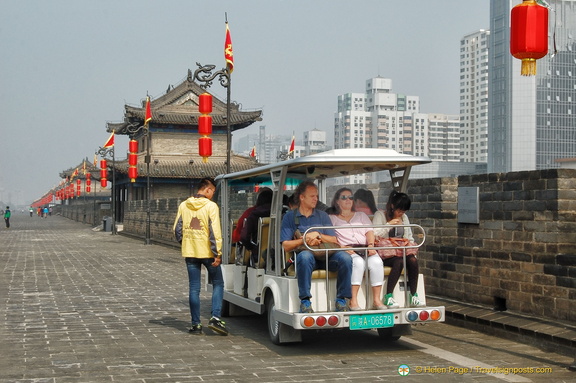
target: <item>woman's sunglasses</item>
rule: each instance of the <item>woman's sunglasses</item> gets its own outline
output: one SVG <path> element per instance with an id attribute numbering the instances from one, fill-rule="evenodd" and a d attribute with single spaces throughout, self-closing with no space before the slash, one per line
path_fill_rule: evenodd
<path id="1" fill-rule="evenodd" d="M 342 196 L 344 195 L 340 196 L 340 200 L 353 200 L 354 197 L 352 196 Z"/>

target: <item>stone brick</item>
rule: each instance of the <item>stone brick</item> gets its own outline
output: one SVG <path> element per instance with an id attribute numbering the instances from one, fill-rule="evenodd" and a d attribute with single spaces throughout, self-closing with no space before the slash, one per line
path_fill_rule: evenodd
<path id="1" fill-rule="evenodd" d="M 525 292 L 531 294 L 537 294 L 542 295 L 544 291 L 544 287 L 540 285 L 536 285 L 532 283 L 520 283 L 520 290 L 521 292 Z"/>
<path id="2" fill-rule="evenodd" d="M 560 276 L 565 277 L 563 276 L 568 276 L 568 270 L 566 267 L 552 264 L 548 264 L 544 265 L 544 273 L 550 275 L 556 276 Z"/>
<path id="3" fill-rule="evenodd" d="M 532 256 L 528 254 L 524 253 L 521 253 L 513 252 L 509 254 L 512 261 L 518 261 L 523 263 L 521 264 L 530 264 L 532 261 Z"/>
<path id="4" fill-rule="evenodd" d="M 572 289 L 576 289 L 576 279 L 570 277 L 564 276 L 557 278 L 557 286 L 565 287 L 568 288 Z"/>

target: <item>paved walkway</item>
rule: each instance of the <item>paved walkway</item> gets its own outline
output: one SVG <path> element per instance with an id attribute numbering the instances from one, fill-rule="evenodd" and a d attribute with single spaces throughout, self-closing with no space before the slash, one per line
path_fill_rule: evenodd
<path id="1" fill-rule="evenodd" d="M 177 249 L 156 245 L 144 245 L 143 241 L 103 232 L 95 232 L 88 226 L 60 217 L 41 218 L 15 214 L 12 220 L 12 229 L 0 229 L 0 298 L 1 325 L 0 330 L 0 382 L 103 382 L 278 381 L 277 376 L 289 377 L 286 381 L 309 380 L 316 367 L 315 359 L 295 358 L 290 346 L 272 347 L 268 341 L 263 318 L 234 318 L 231 336 L 223 337 L 206 330 L 206 336 L 197 337 L 187 334 L 189 317 L 186 270 Z M 570 352 L 574 350 L 574 328 L 566 326 L 465 305 L 455 302 L 443 302 L 447 307 L 449 321 L 461 321 L 525 335 L 530 333 L 544 334 Z M 344 361 L 328 360 L 323 362 L 330 366 L 317 380 L 332 381 Z M 375 372 L 360 366 L 358 380 L 369 381 Z M 209 301 L 203 298 L 202 317 L 205 322 L 209 316 Z M 347 357 L 361 363 L 364 353 L 352 354 Z M 371 338 L 367 338 L 365 348 L 381 349 L 381 345 L 370 346 Z M 271 349 L 278 353 L 271 359 Z"/>

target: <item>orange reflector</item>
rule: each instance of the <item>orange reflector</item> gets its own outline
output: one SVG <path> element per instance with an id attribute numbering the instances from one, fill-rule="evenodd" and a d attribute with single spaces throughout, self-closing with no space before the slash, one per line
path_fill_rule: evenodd
<path id="1" fill-rule="evenodd" d="M 436 321 L 440 319 L 441 318 L 441 314 L 440 311 L 436 310 L 432 310 L 431 314 L 430 315 L 430 319 Z"/>
<path id="2" fill-rule="evenodd" d="M 304 318 L 303 323 L 305 327 L 310 327 L 314 325 L 314 321 L 315 322 L 313 317 L 312 317 L 309 316 Z"/>

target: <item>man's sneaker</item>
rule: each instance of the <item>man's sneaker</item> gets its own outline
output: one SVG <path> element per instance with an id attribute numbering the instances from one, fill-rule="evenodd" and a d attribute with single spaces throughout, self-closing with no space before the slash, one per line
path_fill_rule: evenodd
<path id="1" fill-rule="evenodd" d="M 189 329 L 189 333 L 196 335 L 202 335 L 203 333 L 202 329 L 202 325 L 200 324 L 193 324 L 191 328 Z"/>
<path id="2" fill-rule="evenodd" d="M 424 306 L 424 304 L 420 301 L 417 293 L 413 294 L 415 295 L 410 294 L 410 305 L 413 307 Z"/>
<path id="3" fill-rule="evenodd" d="M 209 323 L 208 327 L 212 330 L 224 336 L 228 335 L 229 331 L 227 330 L 225 326 L 225 322 L 220 320 L 219 318 L 213 317 L 212 317 L 209 322 Z"/>
<path id="4" fill-rule="evenodd" d="M 337 298 L 335 302 L 335 307 L 337 312 L 344 312 L 349 311 L 346 300 L 341 298 Z"/>
<path id="5" fill-rule="evenodd" d="M 385 295 L 385 305 L 390 309 L 394 309 L 399 308 L 399 307 L 398 303 L 394 300 L 391 293 Z"/>
<path id="6" fill-rule="evenodd" d="M 306 299 L 302 300 L 301 299 L 300 309 L 300 313 L 312 313 L 314 312 L 312 308 L 310 300 Z"/>

